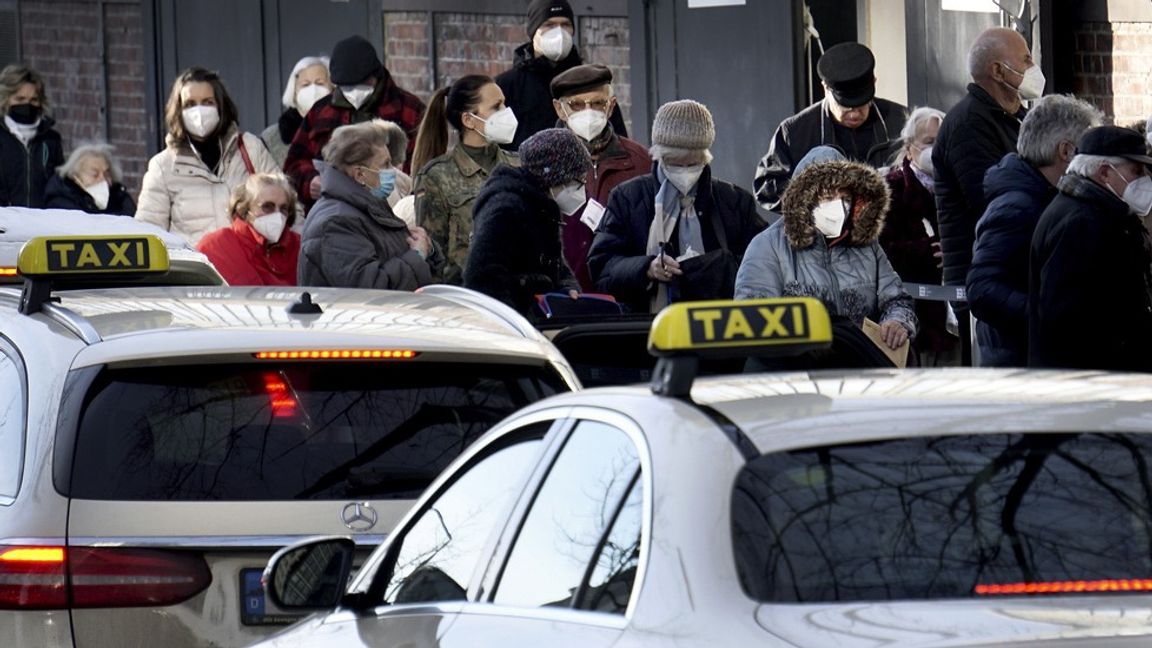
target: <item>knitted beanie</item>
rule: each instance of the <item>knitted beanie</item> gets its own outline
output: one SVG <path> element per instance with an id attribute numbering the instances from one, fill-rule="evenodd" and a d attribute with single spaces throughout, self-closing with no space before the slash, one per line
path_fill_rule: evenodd
<path id="1" fill-rule="evenodd" d="M 532 38 L 543 23 L 554 17 L 562 17 L 566 18 L 574 23 L 574 13 L 567 0 L 533 0 L 527 9 L 526 29 L 528 37 Z"/>
<path id="2" fill-rule="evenodd" d="M 652 144 L 680 149 L 695 150 L 708 150 L 715 141 L 715 129 L 712 116 L 706 106 L 693 100 L 679 100 L 666 103 L 659 108 L 654 120 L 651 133 Z"/>
<path id="3" fill-rule="evenodd" d="M 334 84 L 341 85 L 352 85 L 357 84 L 374 75 L 378 75 L 383 67 L 377 55 L 375 47 L 367 40 L 358 35 L 349 37 L 338 42 L 334 47 L 329 66 L 331 79 Z"/>
<path id="4" fill-rule="evenodd" d="M 526 139 L 519 147 L 519 155 L 521 166 L 541 183 L 546 188 L 556 187 L 575 181 L 584 179 L 591 166 L 591 159 L 586 147 L 572 131 L 564 128 L 551 128 L 539 132 Z"/>

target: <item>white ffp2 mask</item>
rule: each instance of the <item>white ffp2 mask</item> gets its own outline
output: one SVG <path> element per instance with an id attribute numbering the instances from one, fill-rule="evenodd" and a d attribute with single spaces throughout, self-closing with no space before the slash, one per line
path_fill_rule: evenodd
<path id="1" fill-rule="evenodd" d="M 103 210 L 107 208 L 110 196 L 110 188 L 108 182 L 102 180 L 82 188 L 93 198 L 98 209 Z"/>
<path id="2" fill-rule="evenodd" d="M 538 51 L 547 58 L 555 62 L 565 59 L 571 51 L 573 44 L 572 36 L 565 27 L 555 27 L 538 36 Z"/>
<path id="3" fill-rule="evenodd" d="M 283 213 L 276 212 L 271 214 L 263 215 L 256 217 L 251 223 L 253 229 L 263 237 L 269 243 L 277 243 L 280 239 L 285 228 L 287 219 Z"/>
<path id="4" fill-rule="evenodd" d="M 587 201 L 585 185 L 582 183 L 571 183 L 558 188 L 559 189 L 553 192 L 553 198 L 562 213 L 567 216 L 575 214 Z"/>
<path id="5" fill-rule="evenodd" d="M 827 238 L 834 238 L 841 235 L 846 218 L 848 207 L 844 200 L 839 198 L 822 202 L 813 209 L 813 216 L 815 227 Z"/>
<path id="6" fill-rule="evenodd" d="M 486 120 L 474 114 L 472 116 L 484 123 L 485 127 L 481 134 L 490 142 L 501 144 L 509 144 L 514 140 L 518 125 L 518 120 L 510 107 L 506 107 L 489 116 Z"/>
<path id="7" fill-rule="evenodd" d="M 219 112 L 216 106 L 199 105 L 187 108 L 182 111 L 182 119 L 186 130 L 192 135 L 198 138 L 203 139 L 214 133 L 219 123 Z"/>
<path id="8" fill-rule="evenodd" d="M 608 116 L 603 112 L 592 107 L 567 115 L 567 125 L 574 133 L 583 139 L 590 142 L 600 135 L 608 124 Z"/>
<path id="9" fill-rule="evenodd" d="M 350 86 L 340 86 L 341 93 L 353 108 L 358 110 L 365 102 L 375 89 L 373 85 L 362 84 Z"/>
<path id="10" fill-rule="evenodd" d="M 295 99 L 298 112 L 302 115 L 306 115 L 317 101 L 321 98 L 331 93 L 328 87 L 318 84 L 313 84 L 299 89 L 296 93 Z"/>

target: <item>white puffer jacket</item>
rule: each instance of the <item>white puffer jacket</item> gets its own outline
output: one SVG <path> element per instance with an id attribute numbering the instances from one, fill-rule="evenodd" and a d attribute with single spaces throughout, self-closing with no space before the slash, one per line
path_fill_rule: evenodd
<path id="1" fill-rule="evenodd" d="M 193 247 L 205 233 L 230 225 L 231 218 L 227 208 L 232 189 L 245 181 L 249 174 L 237 144 L 239 132 L 234 125 L 224 138 L 221 155 L 219 176 L 211 171 L 184 142 L 168 138 L 166 149 L 151 158 L 143 180 L 136 218 L 184 236 Z M 246 148 L 256 173 L 280 171 L 261 139 L 249 133 L 243 133 Z"/>

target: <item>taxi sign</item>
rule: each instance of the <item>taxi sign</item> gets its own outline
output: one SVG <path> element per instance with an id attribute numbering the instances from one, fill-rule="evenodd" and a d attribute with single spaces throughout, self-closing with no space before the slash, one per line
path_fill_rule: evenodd
<path id="1" fill-rule="evenodd" d="M 700 355 L 752 355 L 775 351 L 798 352 L 830 344 L 832 340 L 832 326 L 827 311 L 819 300 L 807 297 L 689 302 L 673 304 L 660 311 L 652 324 L 648 344 L 649 352 L 658 356 L 688 353 Z"/>
<path id="2" fill-rule="evenodd" d="M 29 277 L 64 275 L 75 277 L 79 275 L 100 275 L 126 273 L 136 274 L 168 272 L 169 264 L 167 249 L 161 239 L 152 235 L 71 236 L 51 236 L 31 238 L 21 249 L 18 259 L 18 270 L 21 275 Z"/>

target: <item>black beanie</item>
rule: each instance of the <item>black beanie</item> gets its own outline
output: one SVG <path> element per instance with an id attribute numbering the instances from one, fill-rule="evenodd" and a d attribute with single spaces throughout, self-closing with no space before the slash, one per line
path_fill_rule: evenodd
<path id="1" fill-rule="evenodd" d="M 527 34 L 529 38 L 533 37 L 540 26 L 549 19 L 556 17 L 565 17 L 574 24 L 574 13 L 567 0 L 532 0 L 527 11 Z"/>
<path id="2" fill-rule="evenodd" d="M 382 66 L 374 46 L 367 40 L 360 36 L 352 36 L 338 42 L 333 49 L 329 67 L 331 81 L 337 85 L 352 85 L 359 84 L 370 76 L 379 74 Z"/>

